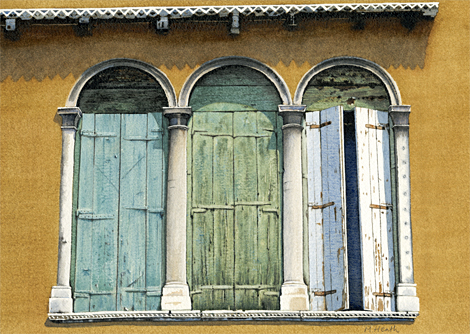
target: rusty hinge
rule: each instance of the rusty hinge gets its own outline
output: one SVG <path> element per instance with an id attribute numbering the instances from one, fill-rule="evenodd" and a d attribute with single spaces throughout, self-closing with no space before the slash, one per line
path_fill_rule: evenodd
<path id="1" fill-rule="evenodd" d="M 327 207 L 331 206 L 335 204 L 334 202 L 330 202 L 322 205 L 314 205 L 311 203 L 308 204 L 308 206 L 309 206 L 313 209 L 323 209 Z"/>
<path id="2" fill-rule="evenodd" d="M 309 124 L 309 125 L 311 129 L 318 128 L 318 129 L 329 125 L 333 123 L 330 121 L 326 121 L 328 122 L 321 123 L 320 125 L 314 124 Z"/>
<path id="3" fill-rule="evenodd" d="M 334 294 L 338 291 L 334 290 L 329 290 L 331 291 L 314 291 L 314 296 L 325 296 L 330 294 Z"/>
<path id="4" fill-rule="evenodd" d="M 393 293 L 389 292 L 385 292 L 381 293 L 373 292 L 374 297 L 375 296 L 386 297 L 392 297 Z"/>
<path id="5" fill-rule="evenodd" d="M 89 137 L 116 137 L 117 135 L 116 133 L 110 132 L 98 132 L 83 130 L 81 130 L 80 133 L 82 136 Z"/>
<path id="6" fill-rule="evenodd" d="M 386 210 L 391 209 L 391 205 L 385 204 L 387 205 L 380 205 L 374 204 L 370 204 L 370 208 L 377 209 L 382 209 Z"/>
<path id="7" fill-rule="evenodd" d="M 161 138 L 158 137 L 125 137 L 124 140 L 131 141 L 151 141 L 156 140 Z"/>
<path id="8" fill-rule="evenodd" d="M 387 126 L 386 124 L 377 125 L 367 124 L 364 126 L 367 128 L 381 130 L 385 130 Z"/>

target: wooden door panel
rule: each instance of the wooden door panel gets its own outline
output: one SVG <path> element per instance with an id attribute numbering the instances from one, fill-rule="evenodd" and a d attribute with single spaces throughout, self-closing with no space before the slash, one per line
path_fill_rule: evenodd
<path id="1" fill-rule="evenodd" d="M 190 142 L 192 146 L 190 156 L 192 188 L 190 189 L 192 226 L 188 235 L 192 235 L 191 250 L 191 272 L 190 285 L 194 309 L 278 309 L 278 297 L 281 280 L 279 205 L 279 155 L 277 147 L 277 113 L 261 113 L 251 112 L 196 112 L 193 116 Z"/>

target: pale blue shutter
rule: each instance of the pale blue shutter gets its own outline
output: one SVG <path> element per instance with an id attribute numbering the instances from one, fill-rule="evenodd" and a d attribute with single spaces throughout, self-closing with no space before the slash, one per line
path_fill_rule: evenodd
<path id="1" fill-rule="evenodd" d="M 137 310 L 154 310 L 159 309 L 162 284 L 162 234 L 163 226 L 162 222 L 163 208 L 163 140 L 162 132 L 157 120 L 161 122 L 162 113 L 154 114 L 122 114 L 122 120 L 120 189 L 119 258 L 118 281 L 118 310 L 130 311 Z"/>
<path id="2" fill-rule="evenodd" d="M 348 308 L 348 293 L 346 239 L 346 215 L 345 192 L 343 124 L 343 108 L 339 106 L 320 111 L 306 113 L 307 158 L 308 162 L 308 210 L 309 242 L 310 308 L 315 311 L 325 310 L 334 311 Z"/>
<path id="3" fill-rule="evenodd" d="M 364 108 L 355 108 L 356 132 L 356 139 L 358 171 L 359 216 L 361 229 L 361 237 L 363 272 L 363 293 L 364 309 L 378 311 L 393 311 L 395 307 L 393 295 L 395 287 L 395 281 L 393 247 L 392 214 L 389 143 L 388 124 L 388 113 Z"/>
<path id="4" fill-rule="evenodd" d="M 119 194 L 120 116 L 111 114 L 83 114 L 81 134 L 81 152 L 77 217 L 77 255 L 75 289 L 74 293 L 75 303 L 74 312 L 114 310 L 116 306 L 117 235 L 118 227 L 118 212 Z"/>

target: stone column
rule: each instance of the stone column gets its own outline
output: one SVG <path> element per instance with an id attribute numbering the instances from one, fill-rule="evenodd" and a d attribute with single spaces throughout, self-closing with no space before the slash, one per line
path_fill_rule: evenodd
<path id="1" fill-rule="evenodd" d="M 393 124 L 394 142 L 395 148 L 397 199 L 397 214 L 399 270 L 396 289 L 396 303 L 397 311 L 402 311 L 419 312 L 419 300 L 416 293 L 416 284 L 414 284 L 412 242 L 411 216 L 410 211 L 410 194 L 409 139 L 409 116 L 411 109 L 409 105 L 393 105 L 389 107 L 389 111 Z"/>
<path id="2" fill-rule="evenodd" d="M 291 311 L 308 310 L 309 300 L 307 287 L 303 279 L 303 234 L 302 169 L 301 146 L 302 122 L 306 106 L 279 105 L 279 111 L 284 120 L 283 131 L 283 159 L 284 163 L 283 184 L 283 251 L 284 281 L 281 288 L 280 305 L 281 310 Z"/>
<path id="3" fill-rule="evenodd" d="M 73 177 L 74 161 L 74 154 L 75 138 L 78 122 L 82 114 L 81 110 L 77 107 L 72 107 L 68 108 L 58 108 L 57 114 L 62 117 L 62 146 L 61 169 L 60 202 L 59 233 L 58 260 L 57 285 L 52 287 L 51 296 L 49 300 L 49 313 L 69 313 L 73 311 L 73 304 L 72 293 L 70 285 L 71 252 L 72 220 Z"/>
<path id="4" fill-rule="evenodd" d="M 186 278 L 186 237 L 187 173 L 186 161 L 187 131 L 187 122 L 191 115 L 191 108 L 168 107 L 164 109 L 164 116 L 169 118 L 170 145 L 169 149 L 168 166 L 168 173 L 166 213 L 166 280 L 163 288 L 162 301 L 162 310 L 191 310 L 191 302 L 189 293 L 189 289 Z"/>

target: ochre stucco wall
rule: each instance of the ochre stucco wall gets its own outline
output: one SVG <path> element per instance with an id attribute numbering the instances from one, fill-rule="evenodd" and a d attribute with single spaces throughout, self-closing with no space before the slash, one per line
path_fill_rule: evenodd
<path id="1" fill-rule="evenodd" d="M 57 108 L 64 106 L 67 97 L 79 75 L 89 67 L 101 61 L 118 57 L 139 59 L 157 67 L 168 76 L 178 94 L 186 78 L 202 63 L 219 56 L 237 55 L 255 58 L 274 68 L 286 81 L 293 96 L 300 79 L 312 66 L 325 59 L 336 56 L 357 56 L 371 60 L 386 68 L 399 86 L 404 104 L 412 105 L 410 133 L 413 237 L 416 282 L 421 305 L 420 315 L 412 326 L 399 324 L 394 328 L 403 333 L 470 333 L 469 320 L 469 206 L 469 85 L 470 81 L 469 32 L 470 1 L 441 1 L 439 12 L 434 22 L 422 22 L 409 34 L 397 21 L 378 24 L 371 22 L 364 31 L 351 31 L 349 23 L 342 21 L 307 22 L 296 32 L 288 32 L 278 25 L 242 25 L 242 34 L 234 39 L 228 36 L 224 26 L 211 30 L 201 24 L 199 32 L 175 28 L 167 37 L 159 36 L 142 25 L 102 26 L 95 29 L 92 37 L 79 38 L 74 36 L 70 27 L 29 28 L 17 43 L 1 39 L 1 47 L 0 178 L 1 248 L 0 333 L 253 333 L 363 333 L 366 328 L 366 324 L 320 326 L 313 324 L 277 323 L 210 323 L 182 323 L 174 324 L 134 323 L 54 325 L 46 321 L 49 293 L 56 280 L 61 139 L 60 126 L 53 121 Z M 153 1 L 27 1 L 3 0 L 1 8 L 38 7 L 154 6 Z M 212 2 L 162 1 L 158 5 L 206 5 Z M 220 1 L 216 4 L 240 4 L 244 1 Z M 278 1 L 257 0 L 261 4 L 282 3 Z"/>

